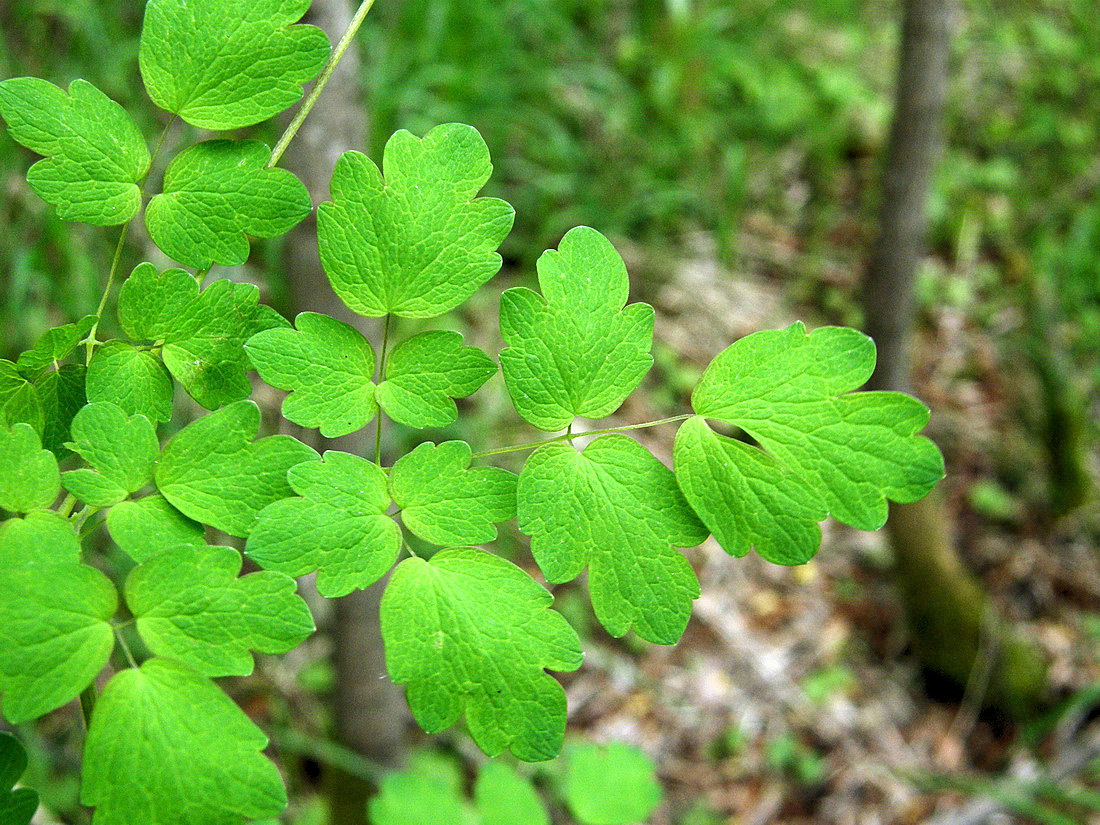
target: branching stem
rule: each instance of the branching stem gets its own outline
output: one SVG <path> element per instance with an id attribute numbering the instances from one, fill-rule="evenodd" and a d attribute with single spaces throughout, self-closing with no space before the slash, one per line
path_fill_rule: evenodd
<path id="1" fill-rule="evenodd" d="M 585 436 L 594 436 L 628 431 L 652 427 L 664 424 L 680 422 L 692 417 L 690 413 L 676 416 L 637 424 L 606 428 L 583 432 L 572 432 L 571 428 L 564 434 L 533 442 L 474 453 L 472 458 L 482 458 L 497 455 L 534 449 L 545 444 L 569 441 Z"/>

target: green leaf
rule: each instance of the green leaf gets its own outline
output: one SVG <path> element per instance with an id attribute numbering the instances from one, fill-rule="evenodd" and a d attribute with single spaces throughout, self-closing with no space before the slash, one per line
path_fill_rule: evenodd
<path id="1" fill-rule="evenodd" d="M 290 171 L 266 167 L 271 150 L 262 142 L 215 140 L 192 146 L 175 157 L 166 170 L 162 192 L 149 202 L 146 213 L 146 225 L 152 239 L 166 255 L 186 265 L 205 271 L 213 265 L 237 266 L 247 262 L 250 251 L 249 235 L 259 238 L 272 238 L 284 235 L 312 212 L 312 201 L 304 185 Z"/>
<path id="2" fill-rule="evenodd" d="M 25 377 L 32 381 L 44 370 L 52 366 L 55 370 L 60 367 L 59 362 L 68 356 L 87 335 L 97 321 L 96 316 L 87 316 L 77 322 L 49 329 L 38 339 L 32 348 L 19 356 L 16 366 Z"/>
<path id="3" fill-rule="evenodd" d="M 138 185 L 149 169 L 150 155 L 141 133 L 125 110 L 86 80 L 73 80 L 67 92 L 39 78 L 23 77 L 0 82 L 0 111 L 14 140 L 45 158 L 34 165 L 26 175 L 30 186 L 46 202 L 56 207 L 60 219 L 102 226 L 123 224 L 135 216 L 141 206 L 141 191 Z"/>
<path id="4" fill-rule="evenodd" d="M 677 480 L 683 493 L 703 522 L 712 530 L 717 541 L 731 555 L 744 556 L 753 548 L 764 558 L 776 564 L 792 565 L 805 563 L 816 553 L 821 541 L 820 523 L 828 514 L 817 491 L 795 472 L 783 467 L 776 459 L 757 448 L 713 432 L 699 416 L 683 423 L 676 436 L 674 455 Z"/>
<path id="5" fill-rule="evenodd" d="M 330 450 L 324 454 L 323 461 L 309 461 L 292 468 L 288 474 L 289 485 L 300 496 L 275 502 L 260 512 L 257 525 L 248 538 L 246 554 L 260 566 L 295 577 L 318 571 L 317 589 L 323 595 L 334 599 L 374 583 L 394 565 L 402 541 L 400 528 L 386 513 L 390 503 L 385 474 L 378 466 L 360 457 Z"/>
<path id="6" fill-rule="evenodd" d="M 135 561 L 141 563 L 163 551 L 183 545 L 195 546 L 205 544 L 203 527 L 185 516 L 158 493 L 135 500 L 124 501 L 111 508 L 107 515 L 106 525 L 114 542 Z"/>
<path id="7" fill-rule="evenodd" d="M 689 562 L 674 548 L 696 546 L 708 535 L 684 498 L 672 473 L 637 442 L 623 435 L 606 435 L 595 440 L 582 452 L 564 443 L 547 444 L 534 452 L 525 464 L 518 483 L 519 528 L 532 538 L 531 549 L 548 581 L 556 583 L 572 580 L 588 566 L 590 592 L 596 615 L 613 636 L 622 636 L 633 626 L 640 636 L 658 644 L 674 644 L 681 637 L 690 617 L 692 601 L 699 596 L 699 586 Z"/>
<path id="8" fill-rule="evenodd" d="M 295 320 L 296 330 L 282 328 L 266 330 L 255 335 L 246 344 L 247 353 L 263 380 L 273 387 L 292 392 L 283 402 L 282 413 L 285 418 L 302 426 L 319 429 L 324 438 L 334 438 L 359 430 L 372 420 L 377 412 L 374 383 L 375 359 L 373 349 L 360 332 L 344 322 L 316 313 L 300 313 Z"/>
<path id="9" fill-rule="evenodd" d="M 0 358 L 0 426 L 24 423 L 29 425 L 38 433 L 42 433 L 44 426 L 44 411 L 43 404 L 34 385 L 20 373 L 14 363 Z"/>
<path id="10" fill-rule="evenodd" d="M 0 508 L 10 511 L 23 513 L 50 507 L 59 494 L 60 480 L 57 460 L 51 452 L 42 448 L 38 436 L 29 424 L 19 423 L 10 428 L 0 425 Z"/>
<path id="11" fill-rule="evenodd" d="M 276 817 L 286 806 L 286 793 L 277 768 L 261 754 L 269 740 L 233 702 L 210 681 L 180 663 L 154 657 L 138 668 L 127 669 L 114 676 L 98 699 L 86 741 L 81 803 L 96 808 L 92 825 L 239 825 L 242 819 Z"/>
<path id="12" fill-rule="evenodd" d="M 159 273 L 148 263 L 138 266 L 120 289 L 119 318 L 124 330 L 133 339 L 162 343 L 162 357 L 167 368 L 194 399 L 209 410 L 249 397 L 252 388 L 246 373 L 251 367 L 243 343 L 261 330 L 288 326 L 287 322 L 271 308 L 258 303 L 259 289 L 253 285 L 217 280 L 201 291 L 194 277 L 182 270 L 170 269 Z"/>
<path id="13" fill-rule="evenodd" d="M 470 445 L 460 441 L 450 441 L 437 445 L 425 441 L 396 462 L 390 473 L 390 492 L 394 502 L 400 507 L 404 526 L 426 541 L 443 546 L 462 544 L 480 544 L 493 541 L 497 535 L 495 524 L 516 517 L 516 476 L 505 470 L 491 467 L 469 469 L 472 455 Z"/>
<path id="14" fill-rule="evenodd" d="M 417 335 L 399 345 L 388 358 L 385 370 L 385 380 L 380 383 L 377 390 L 378 403 L 392 419 L 407 426 L 417 428 L 446 426 L 456 421 L 458 412 L 453 399 L 466 397 L 477 391 L 497 370 L 496 364 L 485 354 L 475 347 L 463 346 L 461 334 L 448 331 L 429 331 Z"/>
<path id="15" fill-rule="evenodd" d="M 27 768 L 27 754 L 17 739 L 9 733 L 0 732 L 0 823 L 7 825 L 29 825 L 38 808 L 39 800 L 37 793 L 27 788 L 12 790 Z"/>
<path id="16" fill-rule="evenodd" d="M 0 571 L 0 685 L 4 716 L 15 725 L 38 717 L 74 699 L 106 664 L 114 645 L 114 633 L 109 621 L 118 604 L 113 584 L 100 571 L 79 563 L 80 547 L 68 521 L 53 513 L 36 513 L 23 520 L 7 521 L 0 530 L 0 553 L 6 560 Z"/>
<path id="17" fill-rule="evenodd" d="M 369 800 L 370 823 L 380 825 L 464 825 L 465 820 L 458 790 L 440 777 L 416 772 L 390 774 L 382 779 L 378 793 Z"/>
<path id="18" fill-rule="evenodd" d="M 84 407 L 72 421 L 72 443 L 67 445 L 92 467 L 65 472 L 61 481 L 68 491 L 87 504 L 96 507 L 110 507 L 150 483 L 160 448 L 154 426 L 143 415 L 128 416 L 119 406 L 106 402 L 97 402 Z"/>
<path id="19" fill-rule="evenodd" d="M 501 335 L 508 346 L 499 356 L 511 399 L 520 415 L 536 427 L 548 431 L 563 429 L 577 416 L 599 419 L 613 413 L 637 386 L 652 365 L 651 347 L 654 318 L 653 308 L 641 302 L 627 306 L 630 282 L 622 259 L 606 237 L 589 227 L 575 227 L 564 236 L 557 250 L 548 250 L 538 259 L 538 275 L 542 296 L 526 288 L 509 289 L 502 295 L 500 313 Z"/>
<path id="20" fill-rule="evenodd" d="M 301 86 L 317 77 L 329 56 L 331 47 L 324 32 L 312 26 L 294 25 L 307 11 L 311 0 L 208 0 L 198 3 L 181 0 L 151 0 L 147 3 L 139 56 L 140 70 L 149 95 L 157 105 L 200 129 L 227 130 L 256 124 L 293 105 L 303 95 Z"/>
<path id="21" fill-rule="evenodd" d="M 481 825 L 549 825 L 550 821 L 546 809 L 530 781 L 520 775 L 511 767 L 501 762 L 489 762 L 483 766 L 476 780 L 474 794 L 481 817 Z"/>
<path id="22" fill-rule="evenodd" d="M 227 406 L 192 423 L 175 435 L 164 448 L 155 475 L 158 489 L 169 502 L 188 517 L 238 537 L 246 537 L 254 527 L 260 510 L 273 502 L 294 495 L 286 480 L 287 470 L 301 462 L 318 459 L 316 451 L 289 436 L 275 435 L 252 442 L 260 428 L 259 408 L 250 401 L 242 401 Z"/>
<path id="23" fill-rule="evenodd" d="M 643 752 L 626 744 L 613 742 L 605 748 L 589 744 L 573 746 L 568 751 L 568 765 L 564 785 L 564 796 L 571 811 L 581 825 L 632 825 L 646 820 L 661 801 L 662 789 L 656 778 L 653 763 Z"/>
<path id="24" fill-rule="evenodd" d="M 121 341 L 110 341 L 95 351 L 87 370 L 86 385 L 88 401 L 114 403 L 129 414 L 140 414 L 154 422 L 168 422 L 172 416 L 173 387 L 171 378 L 160 360 L 149 351 L 138 349 L 131 344 Z"/>
<path id="25" fill-rule="evenodd" d="M 471 737 L 490 756 L 508 749 L 518 758 L 532 762 L 553 757 L 561 746 L 567 716 L 564 690 L 544 669 L 571 671 L 579 667 L 583 658 L 578 637 L 561 615 L 548 609 L 554 598 L 523 571 L 507 561 L 470 547 L 441 550 L 429 562 L 418 558 L 405 559 L 395 570 L 381 602 L 381 623 L 389 673 L 396 683 L 405 684 L 409 706 L 418 723 L 429 733 L 438 733 L 454 724 L 464 712 Z"/>
<path id="26" fill-rule="evenodd" d="M 331 200 L 318 209 L 319 250 L 323 267 L 336 293 L 352 311 L 368 317 L 380 317 L 390 313 L 404 317 L 426 318 L 437 316 L 461 304 L 498 272 L 502 259 L 495 251 L 511 229 L 515 212 L 505 201 L 475 197 L 492 172 L 488 149 L 476 129 L 461 124 L 445 124 L 432 129 L 422 140 L 403 130 L 394 134 L 384 147 L 383 174 L 368 157 L 358 152 L 346 152 L 336 164 L 331 183 Z"/>
<path id="27" fill-rule="evenodd" d="M 314 629 L 313 619 L 304 601 L 297 594 L 294 580 L 282 574 L 264 571 L 238 578 L 243 559 L 234 548 L 183 545 L 159 554 L 133 569 L 126 582 L 125 597 L 141 637 L 155 655 L 175 659 L 210 677 L 251 674 L 255 665 L 250 651 L 280 655 L 299 645 Z"/>
<path id="28" fill-rule="evenodd" d="M 783 330 L 766 331 L 747 336 L 720 353 L 706 370 L 691 399 L 698 415 L 742 427 L 786 470 L 800 477 L 817 492 L 819 500 L 835 518 L 859 529 L 874 530 L 885 524 L 888 499 L 908 503 L 922 498 L 944 474 L 942 455 L 930 440 L 916 435 L 930 419 L 927 408 L 913 397 L 891 392 L 849 393 L 869 379 L 875 364 L 875 344 L 862 333 L 848 328 L 824 327 L 808 335 L 800 321 Z"/>
<path id="29" fill-rule="evenodd" d="M 71 423 L 75 415 L 87 402 L 85 390 L 87 368 L 80 364 L 64 364 L 57 370 L 44 373 L 34 380 L 34 387 L 42 404 L 44 421 L 42 437 L 42 444 L 61 459 L 70 453 L 64 445 L 71 437 Z"/>

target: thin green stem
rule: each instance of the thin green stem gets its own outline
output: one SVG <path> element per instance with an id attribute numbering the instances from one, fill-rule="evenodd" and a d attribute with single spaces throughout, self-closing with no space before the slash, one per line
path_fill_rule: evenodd
<path id="1" fill-rule="evenodd" d="M 138 665 L 122 633 L 119 626 L 114 628 L 114 634 L 123 652 L 131 667 L 138 668 Z"/>
<path id="2" fill-rule="evenodd" d="M 652 427 L 664 424 L 680 422 L 692 417 L 691 413 L 653 421 L 630 425 L 600 429 L 584 432 L 575 432 L 568 431 L 561 435 L 528 443 L 474 453 L 472 457 L 474 459 L 534 449 L 545 444 L 569 441 L 585 436 L 594 436 L 628 431 Z"/>
<path id="3" fill-rule="evenodd" d="M 93 681 L 80 694 L 79 698 L 83 721 L 86 729 L 90 728 L 94 707 L 98 697 L 98 691 L 96 683 Z"/>
<path id="4" fill-rule="evenodd" d="M 385 371 L 389 336 L 392 316 L 387 313 L 384 323 L 384 328 L 379 360 L 378 371 L 379 382 L 385 379 Z M 380 407 L 377 414 L 375 449 L 375 463 L 381 468 L 381 452 L 383 419 L 384 415 Z"/>
<path id="5" fill-rule="evenodd" d="M 363 0 L 342 37 L 333 51 L 327 64 L 307 97 L 275 146 L 268 164 L 269 168 L 277 165 L 291 142 L 301 127 L 325 88 L 350 45 L 375 0 Z"/>
<path id="6" fill-rule="evenodd" d="M 59 509 L 59 513 L 63 516 L 67 518 L 71 515 L 75 506 L 77 500 L 72 494 L 68 494 L 63 501 Z"/>

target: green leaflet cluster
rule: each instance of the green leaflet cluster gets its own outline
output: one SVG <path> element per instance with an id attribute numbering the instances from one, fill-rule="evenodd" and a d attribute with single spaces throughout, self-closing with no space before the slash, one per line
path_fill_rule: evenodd
<path id="1" fill-rule="evenodd" d="M 28 171 L 28 184 L 65 219 L 124 228 L 137 219 L 175 267 L 139 263 L 118 289 L 116 310 L 54 328 L 14 361 L 0 360 L 0 669 L 0 711 L 11 724 L 33 720 L 82 696 L 89 722 L 82 793 L 97 825 L 219 825 L 277 816 L 287 802 L 278 770 L 262 753 L 268 740 L 212 679 L 251 673 L 256 653 L 278 655 L 304 641 L 314 624 L 293 579 L 314 572 L 320 594 L 337 598 L 391 575 L 380 608 L 388 668 L 425 731 L 440 732 L 461 721 L 484 752 L 545 761 L 562 749 L 566 695 L 552 674 L 582 666 L 581 642 L 531 571 L 490 552 L 502 523 L 515 519 L 545 580 L 556 585 L 586 575 L 594 611 L 608 632 L 673 645 L 683 633 L 700 586 L 683 551 L 713 536 L 726 551 L 793 565 L 813 556 L 827 515 L 864 530 L 882 526 L 889 501 L 916 501 L 943 475 L 942 458 L 921 431 L 929 412 L 912 397 L 856 391 L 874 369 L 874 345 L 854 329 L 792 327 L 749 335 L 719 354 L 705 371 L 676 436 L 671 469 L 630 436 L 605 431 L 577 450 L 574 421 L 612 416 L 645 378 L 652 363 L 653 309 L 630 301 L 628 271 L 612 244 L 593 228 L 577 227 L 538 260 L 538 287 L 504 291 L 500 311 L 502 381 L 519 416 L 548 438 L 478 454 L 465 441 L 425 439 L 391 466 L 344 452 L 319 453 L 288 435 L 263 435 L 251 372 L 284 393 L 284 418 L 333 438 L 392 421 L 414 430 L 451 426 L 464 400 L 497 374 L 498 361 L 443 327 L 404 337 L 400 319 L 430 320 L 453 311 L 496 274 L 514 213 L 508 203 L 479 195 L 493 168 L 477 130 L 460 124 L 440 125 L 422 137 L 398 131 L 385 147 L 381 167 L 355 151 L 340 158 L 317 216 L 320 258 L 333 289 L 355 314 L 386 318 L 387 335 L 377 350 L 355 326 L 307 312 L 290 322 L 260 302 L 256 286 L 206 277 L 211 267 L 244 264 L 253 238 L 278 238 L 308 216 L 314 207 L 304 186 L 258 141 L 216 138 L 183 148 L 166 164 L 161 192 L 146 191 L 155 154 L 126 111 L 83 80 L 63 90 L 41 79 L 0 81 L 0 112 L 14 140 L 42 157 Z M 195 127 L 217 131 L 256 124 L 295 103 L 330 55 L 324 33 L 300 23 L 309 0 L 148 0 L 140 50 L 140 72 L 153 103 Z M 612 823 L 600 804 L 627 787 L 643 819 L 656 799 L 643 763 L 613 749 L 577 758 L 564 794 L 579 821 Z M 482 824 L 546 820 L 516 773 L 492 767 L 478 781 L 475 804 Z M 14 744 L 0 736 L 0 813 L 28 819 L 29 794 L 10 790 L 22 771 Z M 405 790 L 396 778 L 377 800 L 377 821 L 400 823 Z M 171 429 L 179 389 L 210 413 Z M 519 475 L 483 462 L 500 451 L 532 450 Z M 211 528 L 234 537 L 261 571 L 242 576 L 242 550 L 207 543 Z M 100 527 L 130 563 L 99 565 Z M 440 548 L 427 559 L 413 554 L 407 536 Z M 467 804 L 451 793 L 432 817 Z M 634 775 L 609 788 L 600 778 Z M 92 710 L 92 683 L 104 685 Z"/>

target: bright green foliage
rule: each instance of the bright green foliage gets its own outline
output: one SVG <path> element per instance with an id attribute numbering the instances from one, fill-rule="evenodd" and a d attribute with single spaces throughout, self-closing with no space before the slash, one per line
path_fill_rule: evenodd
<path id="1" fill-rule="evenodd" d="M 309 461 L 293 467 L 288 474 L 290 487 L 301 497 L 276 501 L 262 510 L 247 543 L 247 555 L 262 567 L 296 577 L 318 570 L 317 587 L 322 596 L 337 597 L 368 586 L 382 577 L 394 564 L 402 542 L 400 528 L 386 513 L 390 503 L 385 474 L 378 466 L 360 457 L 330 450 L 324 454 L 323 461 Z"/>
<path id="2" fill-rule="evenodd" d="M 42 433 L 44 424 L 44 411 L 42 402 L 32 383 L 21 374 L 14 363 L 0 358 L 0 425 L 23 423 L 29 424 L 36 432 Z"/>
<path id="3" fill-rule="evenodd" d="M 400 508 L 404 525 L 422 539 L 442 546 L 491 542 L 497 535 L 495 524 L 513 518 L 516 513 L 516 476 L 505 470 L 491 467 L 469 469 L 472 453 L 468 443 L 451 440 L 438 445 L 426 441 L 398 460 L 390 472 L 390 490 L 393 500 Z"/>
<path id="4" fill-rule="evenodd" d="M 140 264 L 120 289 L 118 313 L 122 327 L 132 339 L 162 343 L 162 358 L 169 371 L 199 403 L 209 409 L 247 398 L 252 389 L 246 372 L 251 366 L 243 347 L 245 341 L 262 330 L 287 326 L 286 321 L 269 307 L 258 304 L 259 290 L 253 285 L 217 279 L 201 292 L 194 277 L 179 268 L 158 273 L 151 264 Z M 146 397 L 143 402 L 153 404 L 153 398 Z"/>
<path id="5" fill-rule="evenodd" d="M 923 497 L 943 475 L 943 460 L 933 443 L 915 434 L 927 424 L 930 414 L 924 404 L 900 393 L 880 392 L 849 393 L 867 381 L 875 368 L 875 345 L 866 335 L 848 328 L 825 327 L 808 334 L 800 321 L 783 330 L 765 331 L 744 337 L 715 358 L 692 395 L 692 406 L 699 415 L 743 427 L 769 451 L 819 489 L 833 517 L 860 529 L 871 530 L 881 527 L 887 516 L 886 499 L 908 503 Z"/>
<path id="6" fill-rule="evenodd" d="M 204 544 L 204 531 L 201 525 L 186 517 L 158 493 L 133 500 L 123 501 L 110 509 L 106 519 L 106 525 L 114 542 L 136 562 L 143 562 L 163 551 L 186 545 L 194 546 Z"/>
<path id="7" fill-rule="evenodd" d="M 238 825 L 242 820 L 277 816 L 286 806 L 285 790 L 276 767 L 261 754 L 269 740 L 228 697 L 210 681 L 180 663 L 154 657 L 136 669 L 127 669 L 115 675 L 98 699 L 85 746 L 82 804 L 96 808 L 92 825 Z"/>
<path id="8" fill-rule="evenodd" d="M 4 715 L 13 725 L 39 717 L 76 697 L 105 665 L 114 645 L 113 631 L 108 621 L 115 611 L 118 601 L 113 585 L 102 572 L 80 563 L 80 549 L 74 531 L 61 517 L 50 513 L 36 513 L 22 521 L 6 522 L 0 532 L 0 552 L 6 561 L 0 568 L 0 691 Z"/>
<path id="9" fill-rule="evenodd" d="M 448 331 L 430 331 L 412 337 L 397 347 L 388 358 L 385 368 L 385 379 L 377 387 L 377 402 L 389 416 L 398 422 L 414 428 L 443 427 L 457 420 L 458 411 L 453 399 L 466 397 L 479 389 L 497 370 L 496 364 L 484 353 L 474 347 L 463 346 L 461 334 Z"/>
<path id="10" fill-rule="evenodd" d="M 641 381 L 652 365 L 651 347 L 654 317 L 653 308 L 646 304 L 627 305 L 629 282 L 624 262 L 609 241 L 593 229 L 580 226 L 567 233 L 556 250 L 548 250 L 538 259 L 538 275 L 542 296 L 526 288 L 509 289 L 501 296 L 500 331 L 508 347 L 499 354 L 509 393 L 518 412 L 533 425 L 547 431 L 562 429 L 576 417 L 602 418 L 614 412 Z"/>
<path id="11" fill-rule="evenodd" d="M 87 316 L 78 322 L 67 324 L 47 330 L 36 342 L 32 348 L 19 356 L 16 366 L 25 377 L 32 380 L 49 367 L 59 368 L 58 362 L 69 355 L 85 337 L 95 324 L 96 316 Z"/>
<path id="12" fill-rule="evenodd" d="M 70 425 L 74 416 L 87 402 L 85 390 L 86 369 L 83 365 L 69 363 L 41 374 L 32 383 L 42 405 L 43 415 L 42 445 L 60 458 L 67 456 L 69 452 L 65 446 L 70 437 Z"/>
<path id="13" fill-rule="evenodd" d="M 331 183 L 331 200 L 318 209 L 319 250 L 324 269 L 336 293 L 353 311 L 372 318 L 390 313 L 404 317 L 431 318 L 458 306 L 500 270 L 501 258 L 495 251 L 511 228 L 515 211 L 502 200 L 475 197 L 493 170 L 485 143 L 476 129 L 460 124 L 446 124 L 434 128 L 421 140 L 405 130 L 395 133 L 385 146 L 382 172 L 370 159 L 358 152 L 346 152 L 336 164 Z"/>
<path id="14" fill-rule="evenodd" d="M 642 751 L 622 743 L 614 742 L 605 747 L 588 744 L 571 746 L 568 753 L 568 766 L 563 789 L 566 800 L 574 816 L 582 825 L 631 825 L 645 821 L 660 802 L 662 791 L 656 777 L 653 763 Z"/>
<path id="15" fill-rule="evenodd" d="M 267 167 L 271 149 L 261 142 L 213 140 L 190 147 L 175 158 L 165 172 L 163 192 L 152 199 L 147 207 L 145 220 L 150 236 L 163 252 L 181 263 L 204 270 L 215 264 L 234 266 L 246 263 L 251 249 L 246 235 L 262 238 L 273 238 L 286 233 L 311 213 L 313 204 L 304 185 L 289 171 Z"/>
<path id="16" fill-rule="evenodd" d="M 306 12 L 311 0 L 205 0 L 196 3 L 185 0 L 148 0 L 141 40 L 139 68 L 152 101 L 197 127 L 215 130 L 229 130 L 258 123 L 294 104 L 302 95 L 301 85 L 314 79 L 320 72 L 331 50 L 326 35 L 314 26 L 294 25 Z"/>
<path id="17" fill-rule="evenodd" d="M 82 457 L 93 469 L 83 468 L 66 472 L 62 478 L 65 489 L 89 505 L 107 507 L 118 503 L 147 484 L 152 480 L 154 464 L 159 456 L 160 447 L 153 424 L 142 415 L 128 416 L 121 408 L 107 401 L 86 405 L 73 419 L 71 449 Z"/>
<path id="18" fill-rule="evenodd" d="M 91 402 L 111 401 L 130 415 L 139 414 L 154 422 L 165 422 L 171 420 L 172 412 L 173 388 L 171 378 L 161 361 L 153 354 L 126 342 L 114 340 L 97 349 L 87 369 L 86 384 L 87 400 Z"/>
<path id="19" fill-rule="evenodd" d="M 549 817 L 543 804 L 531 783 L 509 766 L 501 762 L 489 762 L 481 769 L 474 787 L 474 794 L 480 816 L 480 825 L 549 825 Z"/>
<path id="20" fill-rule="evenodd" d="M 208 676 L 250 675 L 254 666 L 251 651 L 273 654 L 285 653 L 299 644 L 315 629 L 306 603 L 295 593 L 295 581 L 279 573 L 265 571 L 238 578 L 242 564 L 241 555 L 233 548 L 198 545 L 182 545 L 156 555 L 133 570 L 126 581 L 125 597 L 141 636 L 154 654 L 177 660 Z"/>
<path id="21" fill-rule="evenodd" d="M 293 392 L 283 401 L 282 412 L 286 419 L 306 427 L 319 428 L 323 437 L 334 438 L 359 430 L 372 420 L 377 413 L 374 382 L 375 360 L 373 349 L 360 332 L 344 322 L 316 313 L 300 313 L 295 320 L 296 330 L 277 328 L 266 330 L 252 337 L 246 344 L 247 353 L 264 381 L 274 387 Z"/>
<path id="22" fill-rule="evenodd" d="M 302 462 L 317 458 L 316 451 L 288 436 L 276 435 L 253 442 L 260 426 L 260 411 L 254 403 L 242 400 L 191 423 L 174 436 L 164 448 L 155 473 L 157 486 L 164 497 L 186 516 L 235 536 L 244 537 L 254 528 L 258 513 L 268 504 L 294 494 L 286 480 L 287 470 Z"/>
<path id="23" fill-rule="evenodd" d="M 524 466 L 518 487 L 520 529 L 532 537 L 531 549 L 548 581 L 557 583 L 572 580 L 588 566 L 590 592 L 596 615 L 613 636 L 622 636 L 633 626 L 642 638 L 661 644 L 674 644 L 681 636 L 691 615 L 691 603 L 699 594 L 699 586 L 691 566 L 676 547 L 692 547 L 702 542 L 708 534 L 684 499 L 671 472 L 636 441 L 621 435 L 607 435 L 594 440 L 582 453 L 566 443 L 547 444 L 534 452 Z"/>
<path id="24" fill-rule="evenodd" d="M 369 800 L 370 821 L 376 825 L 463 825 L 468 825 L 469 821 L 463 808 L 459 788 L 439 776 L 417 772 L 391 774 L 383 778 L 377 794 Z"/>
<path id="25" fill-rule="evenodd" d="M 39 438 L 30 425 L 19 423 L 10 428 L 0 426 L 0 508 L 14 512 L 28 512 L 49 507 L 56 500 L 60 487 L 60 479 L 57 460 L 51 452 L 42 448 Z"/>
<path id="26" fill-rule="evenodd" d="M 26 753 L 17 739 L 11 734 L 0 732 L 0 823 L 7 825 L 29 825 L 38 807 L 38 795 L 34 791 L 24 788 L 13 790 L 15 784 L 19 781 L 27 766 Z"/>
<path id="27" fill-rule="evenodd" d="M 101 226 L 122 224 L 131 219 L 141 207 L 141 191 L 138 185 L 149 169 L 150 155 L 141 133 L 125 110 L 91 84 L 79 79 L 72 82 L 67 92 L 39 78 L 23 77 L 0 82 L 0 113 L 7 123 L 9 133 L 17 142 L 45 157 L 31 168 L 27 175 L 28 183 L 44 201 L 56 207 L 59 218 Z"/>
<path id="28" fill-rule="evenodd" d="M 570 671 L 578 668 L 583 660 L 578 637 L 561 615 L 548 609 L 554 598 L 521 569 L 502 559 L 471 547 L 442 550 L 429 561 L 409 557 L 395 570 L 381 602 L 381 620 L 389 673 L 395 682 L 406 685 L 407 702 L 418 723 L 429 733 L 437 733 L 453 725 L 465 711 L 467 726 L 474 741 L 490 756 L 508 749 L 520 759 L 535 761 L 551 758 L 561 747 L 566 715 L 565 695 L 560 685 L 543 669 Z"/>

